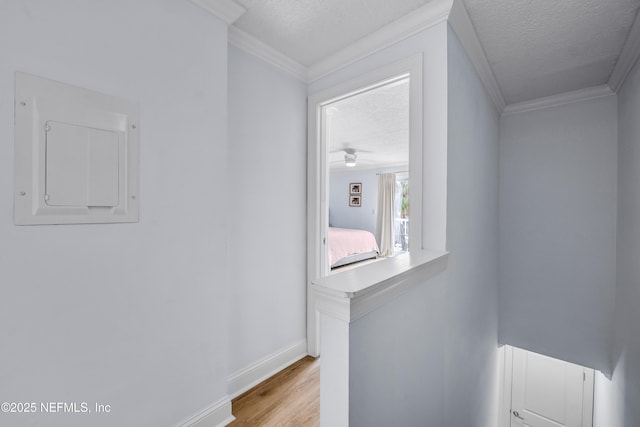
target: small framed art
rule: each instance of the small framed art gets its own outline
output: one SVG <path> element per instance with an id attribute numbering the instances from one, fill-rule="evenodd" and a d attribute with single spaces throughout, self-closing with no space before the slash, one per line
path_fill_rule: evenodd
<path id="1" fill-rule="evenodd" d="M 350 183 L 349 186 L 349 194 L 352 195 L 358 195 L 362 194 L 362 184 L 360 183 Z"/>
<path id="2" fill-rule="evenodd" d="M 361 196 L 359 195 L 350 195 L 349 198 L 349 206 L 352 207 L 360 207 L 361 205 Z"/>

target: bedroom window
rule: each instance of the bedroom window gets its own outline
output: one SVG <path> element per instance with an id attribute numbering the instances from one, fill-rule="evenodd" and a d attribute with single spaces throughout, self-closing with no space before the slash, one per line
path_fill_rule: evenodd
<path id="1" fill-rule="evenodd" d="M 308 282 L 327 275 L 341 263 L 396 256 L 415 249 L 422 249 L 422 90 L 422 55 L 417 55 L 309 97 L 308 176 Z M 313 293 L 308 291 L 308 352 L 313 355 L 319 354 L 318 322 Z M 347 257 L 354 255 L 353 259 L 337 256 L 329 246 L 329 241 L 345 233 L 345 229 L 370 235 L 364 239 L 366 248 L 352 249 L 353 240 L 349 238 L 341 249 Z"/>
<path id="2" fill-rule="evenodd" d="M 409 180 L 408 173 L 398 173 L 396 179 L 394 205 L 394 255 L 408 252 L 409 247 Z"/>

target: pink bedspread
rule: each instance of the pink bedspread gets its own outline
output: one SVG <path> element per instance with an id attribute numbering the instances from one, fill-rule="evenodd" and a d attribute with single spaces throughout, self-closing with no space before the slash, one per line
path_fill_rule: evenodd
<path id="1" fill-rule="evenodd" d="M 344 257 L 356 254 L 375 251 L 380 252 L 375 238 L 373 234 L 364 230 L 348 229 L 329 227 L 328 232 L 328 251 L 329 265 L 332 266 L 338 261 Z"/>

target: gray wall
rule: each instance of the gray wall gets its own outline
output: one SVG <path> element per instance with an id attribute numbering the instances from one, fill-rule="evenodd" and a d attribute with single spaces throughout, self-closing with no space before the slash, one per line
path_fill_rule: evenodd
<path id="1" fill-rule="evenodd" d="M 172 426 L 226 397 L 228 297 L 226 232 L 227 176 L 227 26 L 188 1 L 156 0 L 125 1 L 3 0 L 0 4 L 0 208 L 0 342 L 0 401 L 45 402 L 98 402 L 112 405 L 110 414 L 0 414 L 0 424 L 14 426 Z M 13 223 L 13 130 L 14 72 L 19 70 L 139 102 L 141 114 L 140 133 L 140 223 L 110 224 L 17 227 Z"/>
<path id="2" fill-rule="evenodd" d="M 613 377 L 611 383 L 602 377 L 597 384 L 596 397 L 601 412 L 596 405 L 595 427 L 636 427 L 640 418 L 640 309 L 640 219 L 640 64 L 637 63 L 618 94 L 618 150 L 618 186 L 617 279 L 615 309 L 615 339 L 613 357 Z"/>
<path id="3" fill-rule="evenodd" d="M 447 276 L 445 272 L 414 289 L 353 323 L 350 330 L 349 415 L 349 425 L 355 427 L 420 426 L 455 427 L 459 425 L 448 420 L 453 414 L 446 412 L 444 390 L 446 381 L 454 381 L 469 384 L 471 379 L 455 378 L 448 376 L 445 369 L 446 359 L 446 338 L 448 333 L 446 297 Z M 491 424 L 475 423 L 476 419 L 472 418 L 462 425 L 495 427 L 495 423 Z"/>
<path id="4" fill-rule="evenodd" d="M 502 117 L 500 141 L 500 207 L 499 211 L 500 301 L 500 342 L 545 354 L 607 372 L 611 371 L 610 353 L 615 285 L 616 249 L 617 136 L 616 117 L 616 96 L 611 96 Z"/>
<path id="5" fill-rule="evenodd" d="M 306 85 L 259 59 L 230 45 L 229 50 L 229 140 L 230 190 L 229 199 L 224 208 L 230 214 L 229 269 L 231 301 L 230 314 L 229 373 L 233 374 L 277 351 L 306 339 L 306 208 Z"/>
<path id="6" fill-rule="evenodd" d="M 450 252 L 446 298 L 445 405 L 448 426 L 493 426 L 497 425 L 498 365 L 497 332 L 498 324 L 498 143 L 499 134 L 498 114 L 454 32 L 450 29 L 448 47 L 449 105 L 447 239 L 447 248 Z"/>
<path id="7" fill-rule="evenodd" d="M 617 271 L 616 306 L 615 326 L 616 330 L 614 352 L 614 383 L 618 387 L 619 397 L 623 410 L 618 413 L 620 426 L 629 427 L 639 424 L 640 415 L 640 309 L 640 220 L 640 64 L 637 63 L 619 94 L 618 110 L 619 114 L 619 175 Z"/>

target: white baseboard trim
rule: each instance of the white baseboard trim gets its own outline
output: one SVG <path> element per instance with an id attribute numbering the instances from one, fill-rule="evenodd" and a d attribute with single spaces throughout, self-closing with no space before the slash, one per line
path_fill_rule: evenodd
<path id="1" fill-rule="evenodd" d="M 307 355 L 307 343 L 305 338 L 289 346 L 275 352 L 237 372 L 229 376 L 227 382 L 229 396 L 233 399 L 261 382 L 277 373 Z"/>
<path id="2" fill-rule="evenodd" d="M 228 395 L 219 401 L 205 408 L 201 411 L 195 414 L 188 419 L 175 426 L 177 427 L 222 427 L 226 426 L 236 419 L 232 414 L 231 399 Z"/>

